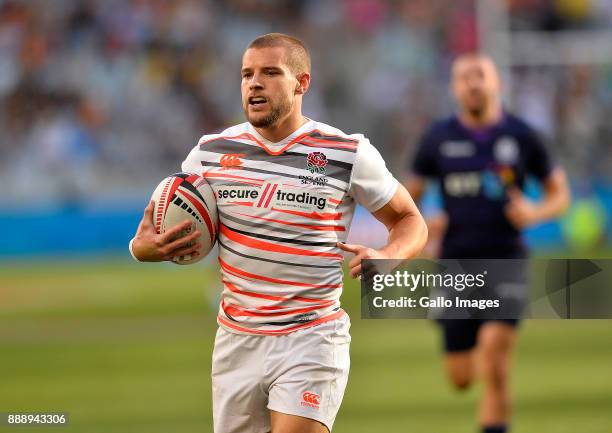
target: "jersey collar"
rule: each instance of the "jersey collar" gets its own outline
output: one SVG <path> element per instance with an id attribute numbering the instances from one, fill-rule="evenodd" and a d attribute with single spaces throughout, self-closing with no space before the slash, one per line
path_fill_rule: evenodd
<path id="1" fill-rule="evenodd" d="M 461 120 L 458 115 L 455 115 L 455 120 L 460 129 L 470 136 L 473 140 L 477 142 L 481 142 L 486 141 L 492 137 L 495 130 L 504 125 L 506 121 L 507 115 L 505 111 L 502 111 L 500 119 L 495 123 L 479 128 L 472 128 L 464 124 Z"/>
<path id="2" fill-rule="evenodd" d="M 308 120 L 304 124 L 282 140 L 275 142 L 270 141 L 263 137 L 251 124 L 247 122 L 249 133 L 257 144 L 261 147 L 268 153 L 272 155 L 279 155 L 294 145 L 298 143 L 305 133 L 314 129 L 315 122 L 312 119 L 306 118 Z"/>

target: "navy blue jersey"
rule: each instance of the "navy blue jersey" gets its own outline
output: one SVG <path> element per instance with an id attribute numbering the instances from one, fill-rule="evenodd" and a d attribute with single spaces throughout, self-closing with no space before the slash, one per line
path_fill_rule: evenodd
<path id="1" fill-rule="evenodd" d="M 506 113 L 498 124 L 482 130 L 473 130 L 463 125 L 456 116 L 434 123 L 421 140 L 412 167 L 413 173 L 438 180 L 442 195 L 444 208 L 449 218 L 449 225 L 443 241 L 442 258 L 498 258 L 521 257 L 525 255 L 525 249 L 519 231 L 505 218 L 504 207 L 507 202 L 507 188 L 514 186 L 523 189 L 527 175 L 532 175 L 541 181 L 548 177 L 552 169 L 552 163 L 548 153 L 535 131 L 519 118 Z"/>

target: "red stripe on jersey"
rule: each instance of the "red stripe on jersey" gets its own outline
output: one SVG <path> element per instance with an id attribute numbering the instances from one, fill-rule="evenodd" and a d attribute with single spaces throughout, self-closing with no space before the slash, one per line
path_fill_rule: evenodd
<path id="1" fill-rule="evenodd" d="M 224 268 L 224 272 L 225 274 L 235 276 L 244 280 L 246 280 L 250 282 L 255 282 L 255 279 L 248 279 L 241 275 L 233 272 L 229 270 L 225 269 Z"/>
<path id="2" fill-rule="evenodd" d="M 298 227 L 322 231 L 345 231 L 345 226 L 334 226 L 316 225 L 312 225 L 296 223 L 275 219 L 262 217 L 235 212 L 236 215 L 240 215 L 245 217 L 283 224 Z"/>
<path id="3" fill-rule="evenodd" d="M 355 139 L 349 139 L 345 137 L 341 137 L 340 135 L 325 133 L 317 129 L 309 132 L 305 135 L 308 135 L 314 132 L 315 132 L 325 137 L 337 138 L 343 140 L 348 140 L 349 144 L 352 143 L 356 146 L 359 140 Z M 309 135 L 310 138 L 316 139 L 318 138 L 310 137 Z M 317 139 L 320 140 L 325 140 L 323 139 Z M 329 141 L 334 141 L 332 140 L 326 140 Z"/>
<path id="4" fill-rule="evenodd" d="M 316 305 L 309 307 L 292 309 L 285 311 L 266 312 L 258 311 L 253 311 L 252 309 L 248 309 L 235 304 L 227 304 L 222 298 L 221 307 L 228 315 L 235 317 L 247 316 L 256 317 L 269 317 L 298 314 L 313 311 L 327 307 L 333 304 L 333 301 L 330 303 L 320 305 Z M 256 310 L 260 310 L 260 308 L 256 308 Z"/>
<path id="5" fill-rule="evenodd" d="M 183 188 L 181 192 L 191 203 L 200 213 L 204 220 L 209 232 L 211 243 L 213 243 L 215 239 L 216 233 L 216 229 L 207 211 L 198 200 L 185 190 Z"/>
<path id="6" fill-rule="evenodd" d="M 320 257 L 327 257 L 341 261 L 343 260 L 343 255 L 326 252 L 321 252 L 308 250 L 280 245 L 258 240 L 235 232 L 225 226 L 226 225 L 220 224 L 220 232 L 226 236 L 229 239 L 233 241 L 252 248 L 266 251 L 297 255 Z"/>
<path id="7" fill-rule="evenodd" d="M 259 201 L 257 205 L 257 207 L 261 207 L 262 204 L 270 187 L 271 184 L 266 184 L 266 185 Z"/>
<path id="8" fill-rule="evenodd" d="M 202 177 L 209 178 L 214 178 L 229 179 L 241 181 L 243 183 L 251 184 L 261 186 L 265 182 L 259 179 L 227 174 L 210 172 L 204 172 Z"/>
<path id="9" fill-rule="evenodd" d="M 228 281 L 224 279 L 222 281 L 227 289 L 235 293 L 240 294 L 246 296 L 274 301 L 285 302 L 296 301 L 312 303 L 332 303 L 336 301 L 332 300 L 328 300 L 309 298 L 298 296 L 281 296 L 269 295 L 240 289 L 233 284 Z M 272 306 L 267 308 L 273 308 Z"/>
<path id="10" fill-rule="evenodd" d="M 270 150 L 266 145 L 251 134 L 247 132 L 232 136 L 220 136 L 204 141 L 198 143 L 200 146 L 210 142 L 222 139 L 232 140 L 239 139 L 245 139 L 251 141 L 261 147 L 270 155 L 279 155 L 281 154 L 290 147 L 306 138 L 313 141 L 322 142 L 318 145 L 311 144 L 308 146 L 321 147 L 332 147 L 354 149 L 357 147 L 357 140 L 354 140 L 356 144 L 351 144 L 343 142 L 339 143 L 332 140 L 319 139 L 310 137 L 310 134 L 317 133 L 323 136 L 330 137 L 334 137 L 343 138 L 339 136 L 331 134 L 327 134 L 317 129 L 302 134 L 288 142 L 285 146 L 277 151 Z M 326 146 L 325 143 L 333 144 L 333 146 Z"/>
<path id="11" fill-rule="evenodd" d="M 273 189 L 272 189 L 264 206 L 264 208 L 267 208 L 269 205 L 272 199 L 274 194 L 276 191 L 278 187 L 278 184 L 274 184 Z"/>
<path id="12" fill-rule="evenodd" d="M 239 331 L 251 334 L 272 335 L 278 335 L 287 334 L 300 329 L 306 328 L 330 321 L 340 317 L 346 313 L 341 308 L 339 311 L 324 317 L 296 326 L 279 330 L 261 330 L 245 328 L 235 324 L 218 315 L 219 322 L 228 327 Z"/>
<path id="13" fill-rule="evenodd" d="M 231 204 L 243 206 L 252 207 L 254 203 L 252 202 L 243 202 L 233 201 L 231 202 L 227 202 L 227 204 Z"/>
<path id="14" fill-rule="evenodd" d="M 322 138 L 314 137 L 309 135 L 303 138 L 310 141 L 327 144 L 336 145 L 342 145 L 349 146 L 354 148 L 357 147 L 357 143 L 355 142 L 338 141 Z"/>
<path id="15" fill-rule="evenodd" d="M 304 137 L 300 143 L 309 147 L 319 147 L 330 148 L 349 149 L 353 150 L 358 146 L 349 144 L 336 142 L 310 137 Z"/>
<path id="16" fill-rule="evenodd" d="M 333 289 L 342 287 L 342 284 L 319 284 L 298 282 L 289 280 L 284 280 L 256 274 L 251 273 L 232 266 L 228 264 L 219 257 L 219 261 L 223 269 L 231 272 L 238 276 L 246 277 L 278 284 L 282 284 L 287 285 L 300 287 L 315 288 L 331 288 Z"/>
<path id="17" fill-rule="evenodd" d="M 305 212 L 296 211 L 276 208 L 272 206 L 272 210 L 280 212 L 312 219 L 325 220 L 338 220 L 342 218 L 342 212 L 319 213 L 314 211 L 309 213 Z"/>
<path id="18" fill-rule="evenodd" d="M 233 140 L 238 139 L 245 139 L 253 142 L 265 150 L 268 154 L 273 155 L 279 155 L 283 153 L 287 149 L 296 143 L 302 135 L 292 140 L 286 145 L 278 151 L 274 151 L 268 148 L 263 142 L 259 141 L 256 137 L 249 133 L 245 132 L 235 136 L 222 136 L 213 138 L 199 143 L 200 146 L 205 144 L 209 142 L 221 139 Z"/>

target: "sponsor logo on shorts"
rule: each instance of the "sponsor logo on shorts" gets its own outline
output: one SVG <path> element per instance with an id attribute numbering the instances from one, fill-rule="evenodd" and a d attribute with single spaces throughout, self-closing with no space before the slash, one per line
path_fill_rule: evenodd
<path id="1" fill-rule="evenodd" d="M 224 168 L 228 169 L 229 168 L 235 168 L 239 167 L 244 163 L 239 159 L 245 157 L 245 154 L 224 154 L 220 159 L 220 165 Z"/>
<path id="2" fill-rule="evenodd" d="M 313 392 L 307 391 L 302 394 L 302 400 L 301 405 L 311 407 L 317 409 L 321 408 L 320 407 L 320 395 L 317 394 Z"/>

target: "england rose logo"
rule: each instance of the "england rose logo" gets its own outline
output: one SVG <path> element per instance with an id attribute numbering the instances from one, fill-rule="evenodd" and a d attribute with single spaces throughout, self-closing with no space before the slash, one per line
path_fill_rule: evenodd
<path id="1" fill-rule="evenodd" d="M 325 174 L 325 168 L 327 164 L 327 157 L 321 152 L 312 152 L 307 155 L 307 168 L 311 173 L 316 174 L 316 173 L 321 174 Z"/>

